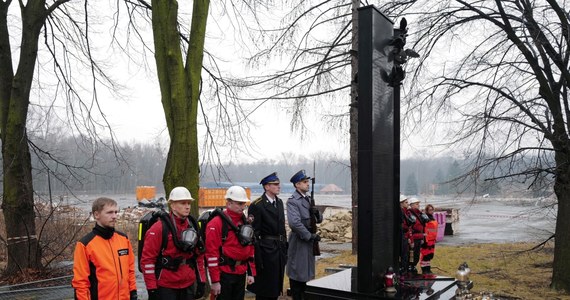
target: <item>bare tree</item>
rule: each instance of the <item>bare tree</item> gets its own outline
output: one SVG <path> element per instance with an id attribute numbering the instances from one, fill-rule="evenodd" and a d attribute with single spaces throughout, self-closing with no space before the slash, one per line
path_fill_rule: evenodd
<path id="1" fill-rule="evenodd" d="M 150 19 L 153 29 L 154 47 L 144 44 L 154 54 L 161 91 L 161 100 L 167 123 L 170 145 L 163 181 L 166 192 L 178 185 L 187 186 L 193 195 L 198 195 L 200 166 L 217 166 L 218 170 L 211 173 L 223 177 L 228 177 L 222 166 L 222 158 L 227 159 L 237 153 L 248 153 L 250 138 L 248 132 L 248 112 L 243 109 L 237 99 L 233 78 L 227 76 L 219 65 L 219 61 L 215 55 L 205 49 L 206 31 L 210 2 L 206 0 L 193 2 L 190 25 L 185 18 L 188 13 L 180 13 L 177 1 L 140 1 L 123 1 L 129 11 L 130 27 L 144 43 L 144 35 L 137 22 Z M 247 23 L 257 19 L 255 12 L 260 3 L 253 1 L 236 1 L 228 0 L 216 4 L 225 14 L 224 18 L 232 24 L 237 36 Z M 200 144 L 198 130 L 199 125 L 205 126 L 205 134 Z M 229 146 L 230 150 L 225 158 L 221 150 L 222 146 Z M 242 16 L 248 13 L 253 17 L 248 21 Z M 197 214 L 197 207 L 193 206 L 192 214 Z"/>
<path id="2" fill-rule="evenodd" d="M 570 56 L 569 3 L 556 1 L 529 1 L 525 0 L 491 1 L 456 0 L 440 2 L 426 1 L 413 1 L 411 6 L 403 7 L 391 3 L 386 9 L 404 9 L 408 16 L 421 15 L 411 27 L 416 31 L 409 36 L 416 40 L 413 48 L 420 50 L 422 57 L 418 64 L 412 66 L 411 91 L 406 103 L 407 119 L 412 121 L 407 128 L 420 129 L 419 125 L 437 122 L 435 129 L 444 138 L 441 142 L 462 149 L 473 163 L 472 167 L 463 177 L 477 178 L 489 173 L 485 180 L 502 180 L 511 179 L 530 183 L 529 188 L 533 189 L 547 181 L 553 182 L 554 190 L 558 201 L 553 272 L 551 288 L 570 291 L 570 279 L 565 272 L 570 266 L 570 181 L 570 151 L 568 90 L 570 79 L 569 62 Z"/>
<path id="3" fill-rule="evenodd" d="M 68 0 L 44 1 L 17 1 L 18 7 L 11 10 L 12 0 L 0 1 L 0 137 L 2 141 L 3 175 L 3 192 L 2 207 L 5 218 L 8 255 L 7 274 L 16 274 L 29 268 L 36 269 L 41 268 L 41 253 L 36 232 L 30 148 L 35 146 L 29 141 L 28 122 L 30 106 L 37 104 L 29 99 L 35 84 L 38 89 L 49 87 L 50 80 L 34 82 L 36 71 L 46 71 L 46 78 L 55 78 L 53 85 L 55 92 L 50 90 L 51 99 L 47 100 L 46 110 L 54 110 L 56 99 L 64 99 L 67 109 L 68 123 L 70 130 L 84 134 L 84 138 L 92 142 L 99 140 L 98 130 L 109 127 L 103 115 L 99 122 L 94 117 L 99 110 L 97 89 L 100 85 L 113 86 L 92 56 L 89 33 L 90 20 L 87 16 L 88 4 L 74 6 L 67 4 Z M 93 79 L 90 86 L 92 92 L 87 98 L 82 92 L 85 87 L 73 78 L 78 69 L 88 70 Z M 10 44 L 19 38 L 20 43 L 13 50 Z M 111 138 L 110 148 L 116 146 Z M 12 54 L 16 52 L 19 56 L 15 58 Z M 41 57 L 50 57 L 43 61 Z M 19 64 L 14 67 L 16 60 Z M 41 51 L 45 56 L 39 55 Z"/>
<path id="4" fill-rule="evenodd" d="M 416 49 L 423 57 L 418 63 L 408 65 L 407 96 L 402 110 L 406 115 L 405 136 L 436 120 L 440 123 L 453 123 L 453 130 L 444 133 L 441 126 L 435 127 L 437 137 L 448 137 L 446 146 L 454 145 L 469 155 L 465 159 L 474 161 L 474 166 L 462 177 L 474 182 L 483 174 L 495 174 L 484 178 L 488 180 L 507 179 L 530 180 L 531 190 L 551 179 L 558 202 L 555 252 L 552 288 L 570 291 L 570 277 L 563 275 L 570 263 L 570 233 L 565 229 L 570 227 L 570 172 L 568 155 L 570 151 L 568 94 L 570 46 L 568 3 L 553 0 L 535 1 L 520 0 L 496 1 L 467 0 L 443 1 L 415 1 L 392 1 L 382 5 L 381 10 L 394 19 L 406 16 L 410 22 L 409 39 L 416 41 L 410 47 Z M 341 95 L 349 85 L 348 70 L 350 63 L 350 30 L 356 31 L 350 12 L 362 3 L 342 1 L 286 1 L 290 10 L 282 20 L 279 27 L 260 33 L 264 38 L 270 41 L 270 46 L 262 49 L 251 59 L 254 64 L 278 57 L 288 62 L 282 71 L 251 79 L 250 86 L 267 85 L 272 87 L 271 92 L 247 100 L 271 101 L 288 100 L 294 128 L 303 128 L 303 109 L 312 103 L 321 102 L 323 95 Z M 353 92 L 353 100 L 344 102 L 356 104 Z M 434 72 L 437 65 L 444 66 Z"/>
<path id="5" fill-rule="evenodd" d="M 362 2 L 358 0 L 348 1 L 339 0 L 313 1 L 302 1 L 297 0 L 283 2 L 271 7 L 270 11 L 285 11 L 278 25 L 266 26 L 257 31 L 256 39 L 266 42 L 258 46 L 259 50 L 250 57 L 250 67 L 256 69 L 257 76 L 250 76 L 239 82 L 247 91 L 254 90 L 255 94 L 249 92 L 249 96 L 241 95 L 241 100 L 250 101 L 258 101 L 259 106 L 272 102 L 283 108 L 291 117 L 291 129 L 299 134 L 301 141 L 307 129 L 306 118 L 317 118 L 325 122 L 330 130 L 343 133 L 348 131 L 350 135 L 350 147 L 353 205 L 353 252 L 357 252 L 357 206 L 355 202 L 358 194 L 357 178 L 357 127 L 358 115 L 357 104 L 358 100 L 357 89 L 357 53 L 358 43 L 357 39 L 358 9 Z M 266 72 L 265 65 L 275 60 L 284 61 L 277 72 Z"/>

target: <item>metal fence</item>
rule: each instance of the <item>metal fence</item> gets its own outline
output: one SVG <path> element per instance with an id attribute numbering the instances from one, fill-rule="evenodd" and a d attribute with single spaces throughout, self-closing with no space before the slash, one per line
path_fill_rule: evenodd
<path id="1" fill-rule="evenodd" d="M 34 300 L 32 299 L 51 300 L 73 299 L 74 295 L 71 283 L 72 275 L 68 275 L 49 279 L 31 282 L 0 287 L 0 300 L 7 299 L 11 299 L 15 300 L 19 299 Z"/>

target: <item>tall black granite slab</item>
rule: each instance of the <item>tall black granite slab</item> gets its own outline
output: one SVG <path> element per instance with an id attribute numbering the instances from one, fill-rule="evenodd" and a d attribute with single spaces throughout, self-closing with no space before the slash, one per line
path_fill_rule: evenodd
<path id="1" fill-rule="evenodd" d="M 387 56 L 392 48 L 389 44 L 393 36 L 393 22 L 373 6 L 359 8 L 358 83 L 358 110 L 359 114 L 358 127 L 358 273 L 357 291 L 363 293 L 372 293 L 380 288 L 382 274 L 391 266 L 397 271 L 400 251 L 400 216 L 398 199 L 399 195 L 399 133 L 400 127 L 399 108 L 400 102 L 394 95 L 394 90 L 382 77 L 383 71 L 386 75 L 391 72 L 392 63 Z"/>
<path id="2" fill-rule="evenodd" d="M 388 84 L 393 65 L 389 58 L 394 30 L 392 21 L 373 6 L 359 8 L 358 85 L 358 188 L 358 256 L 357 267 L 346 270 L 308 282 L 304 299 L 453 299 L 456 283 L 454 278 L 437 276 L 404 278 L 397 287 L 397 293 L 386 293 L 383 288 L 383 276 L 389 266 L 398 271 L 401 236 L 401 222 L 399 201 L 400 151 L 400 113 L 399 82 Z"/>

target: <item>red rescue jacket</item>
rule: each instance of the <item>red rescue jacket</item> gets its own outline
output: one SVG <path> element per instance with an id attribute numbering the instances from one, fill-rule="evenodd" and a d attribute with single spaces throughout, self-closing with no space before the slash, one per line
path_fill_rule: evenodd
<path id="1" fill-rule="evenodd" d="M 220 272 L 231 274 L 243 274 L 247 273 L 252 276 L 256 276 L 256 272 L 254 260 L 254 245 L 249 245 L 244 247 L 240 243 L 234 231 L 229 227 L 226 240 L 222 243 L 222 220 L 220 216 L 215 216 L 206 226 L 206 254 L 207 266 L 212 284 L 220 281 Z M 243 224 L 242 214 L 236 213 L 224 208 L 223 213 L 230 217 L 234 224 L 238 226 Z M 224 264 L 220 265 L 220 250 L 222 250 L 224 256 L 237 262 L 233 269 L 231 265 Z"/>
<path id="2" fill-rule="evenodd" d="M 409 210 L 416 218 L 416 222 L 412 226 L 412 238 L 415 240 L 423 240 L 424 238 L 424 226 L 421 220 L 421 216 L 422 212 L 418 209 L 409 209 Z"/>
<path id="3" fill-rule="evenodd" d="M 181 258 L 185 260 L 175 271 L 164 268 L 156 264 L 162 247 L 163 229 L 163 222 L 159 220 L 151 226 L 145 235 L 144 247 L 142 251 L 140 263 L 147 289 L 157 289 L 159 286 L 167 288 L 178 289 L 189 287 L 197 280 L 200 282 L 205 282 L 206 278 L 204 263 L 204 254 L 195 248 L 192 253 L 184 252 L 175 246 L 170 229 L 167 236 L 168 240 L 165 248 L 162 252 L 162 257 Z M 170 216 L 176 225 L 179 239 L 181 232 L 190 227 L 190 221 L 186 218 L 179 218 L 170 213 Z M 196 272 L 188 263 L 195 259 L 200 278 L 196 278 Z M 158 279 L 156 273 L 157 269 L 160 269 Z M 200 228 L 194 228 L 198 231 Z"/>

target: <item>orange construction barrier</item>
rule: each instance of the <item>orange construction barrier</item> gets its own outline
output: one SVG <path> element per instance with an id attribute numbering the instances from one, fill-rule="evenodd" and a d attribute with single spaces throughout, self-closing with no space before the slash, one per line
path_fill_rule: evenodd
<path id="1" fill-rule="evenodd" d="M 225 195 L 228 188 L 204 188 L 200 187 L 199 190 L 199 207 L 225 207 L 226 203 L 225 199 Z M 250 188 L 245 188 L 247 196 L 251 201 L 251 192 Z"/>
<path id="2" fill-rule="evenodd" d="M 144 199 L 148 200 L 152 200 L 156 198 L 156 190 L 155 186 L 137 186 L 136 189 L 136 201 L 140 201 Z"/>

